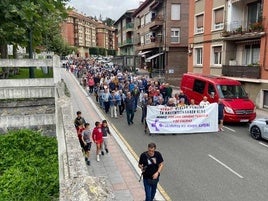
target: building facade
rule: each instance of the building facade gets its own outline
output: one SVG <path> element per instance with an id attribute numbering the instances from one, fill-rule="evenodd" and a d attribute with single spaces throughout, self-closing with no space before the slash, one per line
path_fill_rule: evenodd
<path id="1" fill-rule="evenodd" d="M 268 60 L 267 41 L 268 37 L 267 33 L 268 29 L 268 0 L 190 0 L 189 11 L 189 24 L 188 59 L 188 71 L 199 73 L 226 76 L 241 81 L 252 100 L 254 100 L 259 108 L 268 107 L 268 87 L 267 83 L 268 75 Z"/>
<path id="2" fill-rule="evenodd" d="M 151 77 L 158 77 L 161 79 L 165 78 L 166 81 L 176 86 L 180 83 L 180 79 L 183 73 L 187 71 L 188 24 L 188 0 L 146 0 L 137 8 L 133 14 L 134 19 L 134 31 L 135 54 L 140 56 L 141 60 L 141 67 L 146 67 L 151 73 Z"/>
<path id="3" fill-rule="evenodd" d="M 136 9 L 131 9 L 133 10 L 127 10 L 114 24 L 114 25 L 116 29 L 116 39 L 118 43 L 117 46 L 117 56 L 113 59 L 116 64 L 127 67 L 130 71 L 131 70 L 135 69 L 140 63 L 139 57 L 135 55 L 134 46 L 134 20 L 133 16 L 132 16 L 135 10 Z"/>
<path id="4" fill-rule="evenodd" d="M 69 45 L 74 46 L 78 48 L 78 52 L 76 54 L 77 57 L 81 57 L 88 58 L 90 54 L 89 53 L 89 48 L 96 47 L 103 48 L 107 50 L 115 50 L 115 39 L 114 28 L 97 21 L 91 17 L 89 17 L 71 10 L 68 14 L 67 20 L 62 24 L 62 35 L 65 40 Z"/>
<path id="5" fill-rule="evenodd" d="M 97 46 L 98 47 L 103 48 L 109 50 L 114 50 L 115 48 L 115 29 L 112 27 L 110 27 L 102 23 L 98 22 L 97 26 L 96 27 L 96 34 L 97 42 L 96 40 Z"/>

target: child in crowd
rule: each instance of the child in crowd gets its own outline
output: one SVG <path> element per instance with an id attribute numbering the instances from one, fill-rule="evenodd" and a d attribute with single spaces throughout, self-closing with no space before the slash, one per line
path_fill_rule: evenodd
<path id="1" fill-rule="evenodd" d="M 102 127 L 101 129 L 102 125 L 101 123 L 97 121 L 96 123 L 95 121 L 95 128 L 93 130 L 92 134 L 92 138 L 96 145 L 96 157 L 97 157 L 96 159 L 99 163 L 100 159 L 100 155 L 101 147 L 103 140 Z"/>
<path id="2" fill-rule="evenodd" d="M 78 131 L 78 128 L 80 124 L 85 124 L 86 122 L 84 118 L 83 119 L 81 111 L 77 111 L 76 115 L 77 113 L 77 116 L 74 121 L 74 125 L 77 131 Z"/>
<path id="3" fill-rule="evenodd" d="M 106 154 L 107 153 L 109 153 L 108 146 L 108 133 L 111 137 L 111 133 L 110 131 L 106 120 L 103 120 L 102 123 L 102 130 L 103 138 L 102 149 L 101 154 L 104 155 L 104 151 L 103 151 L 105 147 Z"/>
<path id="4" fill-rule="evenodd" d="M 77 130 L 77 136 L 81 147 L 83 152 L 84 152 L 84 143 L 82 139 L 82 132 L 83 132 L 85 128 L 84 129 L 84 124 L 80 122 L 78 127 Z"/>
<path id="5" fill-rule="evenodd" d="M 90 151 L 92 142 L 91 141 L 91 134 L 90 125 L 91 124 L 87 123 L 85 124 L 85 128 L 82 133 L 82 140 L 84 144 L 85 158 L 87 165 L 90 165 Z"/>

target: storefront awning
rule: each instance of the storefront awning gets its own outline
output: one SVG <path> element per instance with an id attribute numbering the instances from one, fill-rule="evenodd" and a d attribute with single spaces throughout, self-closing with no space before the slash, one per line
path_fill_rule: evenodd
<path id="1" fill-rule="evenodd" d="M 146 62 L 149 62 L 153 59 L 163 54 L 163 52 L 156 54 L 147 58 L 146 57 Z"/>
<path id="2" fill-rule="evenodd" d="M 147 51 L 141 52 L 141 50 L 138 54 L 138 56 L 142 56 L 152 51 Z"/>

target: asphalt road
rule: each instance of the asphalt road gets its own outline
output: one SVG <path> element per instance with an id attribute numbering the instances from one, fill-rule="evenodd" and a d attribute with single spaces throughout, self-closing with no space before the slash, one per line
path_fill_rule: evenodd
<path id="1" fill-rule="evenodd" d="M 175 201 L 267 201 L 268 197 L 268 141 L 257 141 L 252 139 L 249 135 L 248 128 L 248 124 L 236 125 L 225 125 L 224 132 L 216 133 L 187 134 L 167 135 L 152 135 L 144 134 L 144 128 L 140 121 L 141 117 L 141 111 L 140 109 L 135 113 L 134 124 L 128 127 L 125 114 L 121 117 L 116 119 L 106 115 L 109 122 L 113 124 L 133 149 L 137 155 L 146 150 L 147 144 L 152 141 L 157 144 L 157 149 L 163 154 L 165 166 L 160 179 L 160 184 L 164 189 L 170 198 Z M 79 89 L 72 80 L 72 76 L 66 75 L 66 72 L 62 71 L 64 80 L 72 93 L 77 93 Z M 77 99 L 73 104 L 74 110 L 83 109 L 83 103 Z M 91 109 L 87 108 L 89 114 Z M 95 96 L 91 96 L 93 100 Z"/>

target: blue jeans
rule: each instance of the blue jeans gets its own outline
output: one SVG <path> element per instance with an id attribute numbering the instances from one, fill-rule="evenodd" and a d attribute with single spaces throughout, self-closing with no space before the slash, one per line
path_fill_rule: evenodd
<path id="1" fill-rule="evenodd" d="M 131 109 L 132 110 L 126 109 L 126 111 L 127 121 L 129 125 L 133 122 L 134 115 L 134 111 Z"/>
<path id="2" fill-rule="evenodd" d="M 148 179 L 143 179 L 144 186 L 145 192 L 145 197 L 146 195 L 145 201 L 153 201 L 153 200 L 155 196 L 157 187 L 157 183 L 158 183 L 159 179 L 157 179 L 157 182 L 155 185 L 152 185 L 148 183 Z"/>

